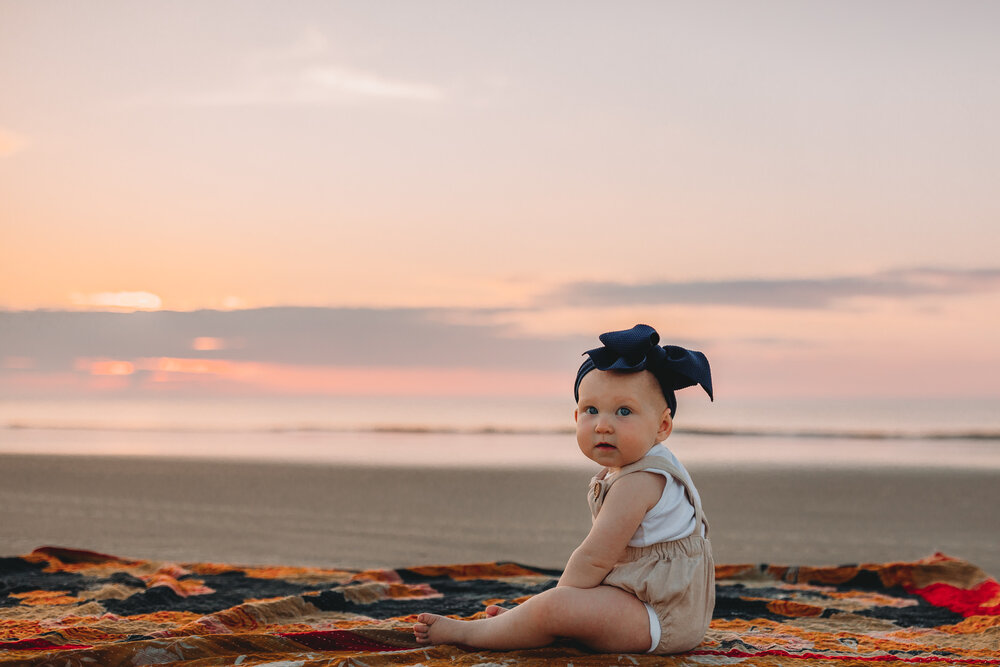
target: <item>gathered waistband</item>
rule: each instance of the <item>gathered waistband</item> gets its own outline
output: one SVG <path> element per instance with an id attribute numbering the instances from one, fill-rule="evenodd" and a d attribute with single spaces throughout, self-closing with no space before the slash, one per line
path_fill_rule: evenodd
<path id="1" fill-rule="evenodd" d="M 696 532 L 686 537 L 666 542 L 661 542 L 646 546 L 638 547 L 628 546 L 620 562 L 629 562 L 636 561 L 651 555 L 667 559 L 682 556 L 699 556 L 705 552 L 709 540 Z"/>

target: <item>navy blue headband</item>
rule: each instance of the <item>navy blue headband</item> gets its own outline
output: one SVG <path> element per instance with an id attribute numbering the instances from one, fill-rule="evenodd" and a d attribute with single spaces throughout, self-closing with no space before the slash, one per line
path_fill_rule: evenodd
<path id="1" fill-rule="evenodd" d="M 672 345 L 660 346 L 658 333 L 649 325 L 639 324 L 631 329 L 604 333 L 598 337 L 605 346 L 584 352 L 588 357 L 579 368 L 574 388 L 574 396 L 579 402 L 579 388 L 582 378 L 593 369 L 628 373 L 649 370 L 657 379 L 671 412 L 671 416 L 675 416 L 677 404 L 674 390 L 699 384 L 714 401 L 710 367 L 707 359 L 703 353 Z"/>

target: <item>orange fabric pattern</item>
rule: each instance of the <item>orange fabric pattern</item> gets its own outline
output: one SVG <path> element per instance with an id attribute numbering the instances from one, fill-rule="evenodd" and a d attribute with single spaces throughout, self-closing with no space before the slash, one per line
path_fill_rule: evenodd
<path id="1" fill-rule="evenodd" d="M 0 558 L 0 665 L 138 665 L 175 664 L 184 666 L 290 664 L 312 667 L 335 665 L 463 665 L 515 663 L 529 665 L 674 665 L 807 666 L 1000 665 L 1000 585 L 973 565 L 939 554 L 916 562 L 868 564 L 824 568 L 769 565 L 720 565 L 717 569 L 717 608 L 708 636 L 696 650 L 676 656 L 596 655 L 568 642 L 536 650 L 496 653 L 455 646 L 421 647 L 414 642 L 410 628 L 418 611 L 431 611 L 466 618 L 483 617 L 486 604 L 515 605 L 555 584 L 559 573 L 509 562 L 426 566 L 395 570 L 352 570 L 201 563 L 166 563 L 124 558 L 80 550 L 44 547 L 25 556 Z"/>

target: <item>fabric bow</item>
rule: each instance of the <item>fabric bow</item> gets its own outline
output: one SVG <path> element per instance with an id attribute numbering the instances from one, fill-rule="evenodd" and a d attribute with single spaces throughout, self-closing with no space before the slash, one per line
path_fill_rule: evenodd
<path id="1" fill-rule="evenodd" d="M 629 373 L 648 369 L 657 379 L 673 416 L 676 416 L 676 399 L 673 391 L 699 384 L 714 401 L 710 367 L 707 359 L 703 353 L 672 345 L 659 346 L 660 337 L 656 330 L 646 324 L 639 324 L 631 329 L 604 333 L 598 337 L 605 346 L 584 352 L 588 356 L 579 369 L 574 390 L 575 399 L 579 400 L 579 386 L 583 377 L 592 370 L 613 371 Z"/>

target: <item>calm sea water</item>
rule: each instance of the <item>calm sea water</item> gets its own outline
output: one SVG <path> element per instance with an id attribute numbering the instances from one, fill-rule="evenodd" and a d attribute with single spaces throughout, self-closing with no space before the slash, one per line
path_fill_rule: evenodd
<path id="1" fill-rule="evenodd" d="M 571 400 L 467 397 L 312 397 L 308 398 L 144 399 L 120 398 L 41 400 L 6 400 L 0 403 L 0 453 L 167 456 L 387 465 L 593 467 L 574 447 Z M 690 465 L 896 465 L 1000 468 L 1000 399 L 815 399 L 682 401 L 669 446 Z"/>

